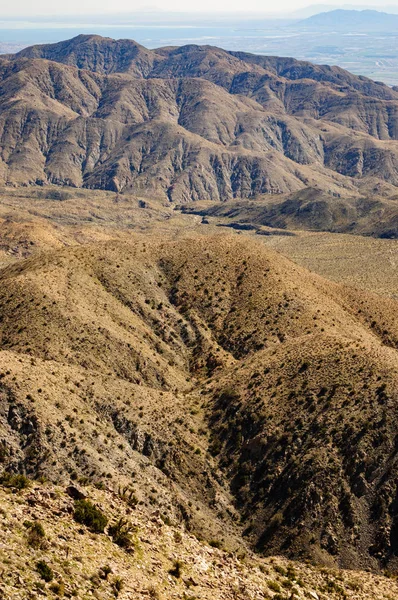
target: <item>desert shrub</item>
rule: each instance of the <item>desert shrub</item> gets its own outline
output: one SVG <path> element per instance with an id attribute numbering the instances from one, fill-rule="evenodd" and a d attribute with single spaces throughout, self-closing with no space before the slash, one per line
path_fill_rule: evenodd
<path id="1" fill-rule="evenodd" d="M 148 589 L 147 592 L 149 596 L 152 600 L 160 600 L 161 597 L 158 591 L 155 586 L 151 585 Z"/>
<path id="2" fill-rule="evenodd" d="M 267 584 L 269 589 L 275 592 L 279 593 L 281 590 L 279 583 L 275 581 L 268 581 Z"/>
<path id="3" fill-rule="evenodd" d="M 240 398 L 239 394 L 232 388 L 228 387 L 221 392 L 218 399 L 226 405 L 230 403 L 231 402 L 238 400 Z"/>
<path id="4" fill-rule="evenodd" d="M 209 450 L 208 448 L 210 454 L 215 457 L 219 454 L 220 454 L 222 448 L 222 444 L 220 440 L 215 438 L 216 439 L 212 439 L 209 446 Z"/>
<path id="5" fill-rule="evenodd" d="M 52 200 L 63 201 L 67 200 L 72 196 L 67 192 L 68 191 L 51 189 L 41 192 L 38 193 L 38 197 L 41 199 L 47 199 Z"/>
<path id="6" fill-rule="evenodd" d="M 4 463 L 5 462 L 8 455 L 8 451 L 6 446 L 5 443 L 1 442 L 0 443 L 0 463 Z"/>
<path id="7" fill-rule="evenodd" d="M 99 571 L 99 577 L 104 580 L 107 580 L 109 575 L 112 573 L 112 568 L 108 565 L 104 565 Z"/>
<path id="8" fill-rule="evenodd" d="M 271 535 L 280 527 L 283 522 L 283 514 L 282 512 L 278 512 L 274 514 L 269 523 L 267 531 L 269 535 Z"/>
<path id="9" fill-rule="evenodd" d="M 123 579 L 117 576 L 118 577 L 115 577 L 112 583 L 112 587 L 115 597 L 118 597 L 119 593 L 120 593 L 124 586 L 124 582 Z"/>
<path id="10" fill-rule="evenodd" d="M 119 485 L 118 492 L 119 495 L 129 506 L 134 508 L 138 503 L 138 499 L 135 494 L 134 489 L 128 486 L 120 487 Z"/>
<path id="11" fill-rule="evenodd" d="M 120 518 L 114 525 L 110 526 L 108 532 L 112 539 L 114 543 L 121 547 L 126 549 L 130 548 L 132 544 L 131 534 L 136 530 L 126 519 Z"/>
<path id="12" fill-rule="evenodd" d="M 38 549 L 42 547 L 46 536 L 45 531 L 42 525 L 39 521 L 36 521 L 32 523 L 26 522 L 23 524 L 29 529 L 28 538 L 28 545 L 33 548 Z"/>
<path id="13" fill-rule="evenodd" d="M 41 577 L 44 581 L 48 582 L 52 581 L 52 580 L 54 576 L 53 570 L 49 566 L 44 560 L 39 560 L 36 565 L 36 568 Z"/>
<path id="14" fill-rule="evenodd" d="M 65 585 L 63 581 L 54 583 L 50 586 L 50 590 L 56 595 L 60 597 L 63 597 L 65 593 Z"/>
<path id="15" fill-rule="evenodd" d="M 170 575 L 171 575 L 177 579 L 181 577 L 183 567 L 183 563 L 179 560 L 175 560 L 173 564 L 173 567 L 168 571 Z"/>
<path id="16" fill-rule="evenodd" d="M 24 475 L 20 474 L 13 474 L 9 472 L 5 471 L 0 475 L 0 484 L 5 487 L 17 490 L 20 490 L 29 488 L 31 484 L 30 480 Z"/>
<path id="17" fill-rule="evenodd" d="M 297 578 L 297 574 L 293 566 L 292 565 L 288 565 L 286 575 L 290 580 L 294 580 Z"/>
<path id="18" fill-rule="evenodd" d="M 91 501 L 82 499 L 75 501 L 74 519 L 79 523 L 86 525 L 93 533 L 103 533 L 108 521 L 107 517 L 103 514 L 101 510 L 94 506 Z"/>

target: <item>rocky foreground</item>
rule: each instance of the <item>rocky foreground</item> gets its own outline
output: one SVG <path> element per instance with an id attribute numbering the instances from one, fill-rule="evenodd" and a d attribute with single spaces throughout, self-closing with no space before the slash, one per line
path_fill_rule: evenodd
<path id="1" fill-rule="evenodd" d="M 106 484 L 102 490 L 79 485 L 63 488 L 44 483 L 16 480 L 3 482 L 0 488 L 0 558 L 1 564 L 0 597 L 5 600 L 30 600 L 42 598 L 122 599 L 246 600 L 275 599 L 342 600 L 394 600 L 398 594 L 398 583 L 390 577 L 360 572 L 321 568 L 287 560 L 281 557 L 260 558 L 249 551 L 237 553 L 218 547 L 217 541 L 206 543 L 189 533 L 183 523 L 169 520 L 154 506 L 133 503 L 128 489 L 115 490 Z M 105 521 L 79 522 L 78 506 L 91 503 Z"/>

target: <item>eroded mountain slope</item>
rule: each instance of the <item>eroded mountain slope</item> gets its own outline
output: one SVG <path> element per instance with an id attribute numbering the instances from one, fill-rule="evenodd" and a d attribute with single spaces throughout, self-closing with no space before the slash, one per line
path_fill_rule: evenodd
<path id="1" fill-rule="evenodd" d="M 329 564 L 378 568 L 395 564 L 397 551 L 395 495 L 396 491 L 397 345 L 396 302 L 336 285 L 307 272 L 271 250 L 236 236 L 192 237 L 172 242 L 138 238 L 130 243 L 111 242 L 56 251 L 10 265 L 1 272 L 0 314 L 2 431 L 6 467 L 63 481 L 73 478 L 128 480 L 132 471 L 141 495 L 160 485 L 162 504 L 207 538 L 216 535 L 239 546 L 240 527 L 235 520 L 239 513 L 249 542 L 267 554 L 278 552 L 295 558 L 304 556 Z M 191 509 L 190 501 L 199 505 L 199 511 Z"/>
<path id="2" fill-rule="evenodd" d="M 382 181 L 397 186 L 397 92 L 384 85 L 348 73 L 336 67 L 316 66 L 291 59 L 258 56 L 229 52 L 209 46 L 188 46 L 150 51 L 129 40 L 112 40 L 95 36 L 80 36 L 58 44 L 34 47 L 0 59 L 2 94 L 0 105 L 0 177 L 10 184 L 53 183 L 121 191 L 132 190 L 176 202 L 195 200 L 226 200 L 236 197 L 253 197 L 262 193 L 291 192 L 310 185 L 337 192 L 344 189 L 355 196 L 357 188 L 373 192 Z"/>

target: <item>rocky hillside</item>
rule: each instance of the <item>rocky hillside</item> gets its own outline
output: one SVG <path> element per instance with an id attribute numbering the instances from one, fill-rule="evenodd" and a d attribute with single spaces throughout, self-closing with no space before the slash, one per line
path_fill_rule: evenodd
<path id="1" fill-rule="evenodd" d="M 279 557 L 264 559 L 247 551 L 236 552 L 218 546 L 215 539 L 210 545 L 191 534 L 181 522 L 167 519 L 155 502 L 132 505 L 127 494 L 106 484 L 101 490 L 90 487 L 74 486 L 62 487 L 19 479 L 0 483 L 0 550 L 1 568 L 0 595 L 15 600 L 67 597 L 82 598 L 160 600 L 195 598 L 205 600 L 289 599 L 306 600 L 390 600 L 398 594 L 398 585 L 393 579 L 373 574 L 316 567 L 293 562 Z M 89 519 L 93 512 L 97 520 Z M 91 506 L 90 512 L 81 508 Z M 23 484 L 28 487 L 18 491 Z"/>
<path id="2" fill-rule="evenodd" d="M 384 85 L 349 73 L 337 67 L 318 66 L 286 58 L 266 57 L 226 51 L 208 46 L 190 46 L 149 50 L 129 40 L 112 40 L 95 36 L 79 36 L 66 42 L 29 48 L 0 59 L 0 180 L 12 185 L 52 183 L 120 191 L 129 190 L 175 202 L 206 199 L 222 201 L 237 197 L 253 197 L 262 193 L 292 192 L 310 186 L 355 196 L 359 190 L 395 193 L 397 182 L 397 125 L 398 93 Z"/>
<path id="3" fill-rule="evenodd" d="M 339 286 L 308 272 L 256 242 L 229 236 L 194 237 L 173 241 L 139 238 L 126 243 L 112 241 L 42 253 L 3 268 L 0 274 L 0 424 L 1 458 L 5 470 L 66 485 L 72 481 L 127 486 L 135 501 L 158 506 L 165 518 L 178 521 L 200 538 L 240 551 L 247 546 L 267 555 L 282 554 L 292 559 L 305 558 L 334 567 L 394 569 L 397 563 L 396 449 L 398 330 L 395 318 L 396 302 Z"/>

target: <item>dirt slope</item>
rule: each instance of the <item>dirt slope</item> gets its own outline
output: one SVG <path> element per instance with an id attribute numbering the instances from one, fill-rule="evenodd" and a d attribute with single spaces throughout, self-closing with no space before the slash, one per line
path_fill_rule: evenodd
<path id="1" fill-rule="evenodd" d="M 239 513 L 248 543 L 267 553 L 283 553 L 293 558 L 306 556 L 331 565 L 379 568 L 396 562 L 395 453 L 396 392 L 398 330 L 395 318 L 396 303 L 327 282 L 254 242 L 233 236 L 193 237 L 170 242 L 139 238 L 129 243 L 111 242 L 41 254 L 1 270 L 0 314 L 2 431 L 7 467 L 66 482 L 71 478 L 127 478 L 134 470 L 142 495 L 161 484 L 163 501 L 172 513 L 183 514 L 191 529 L 209 538 L 216 535 L 238 546 L 242 529 L 235 517 Z M 193 501 L 201 507 L 198 512 L 189 507 Z"/>

